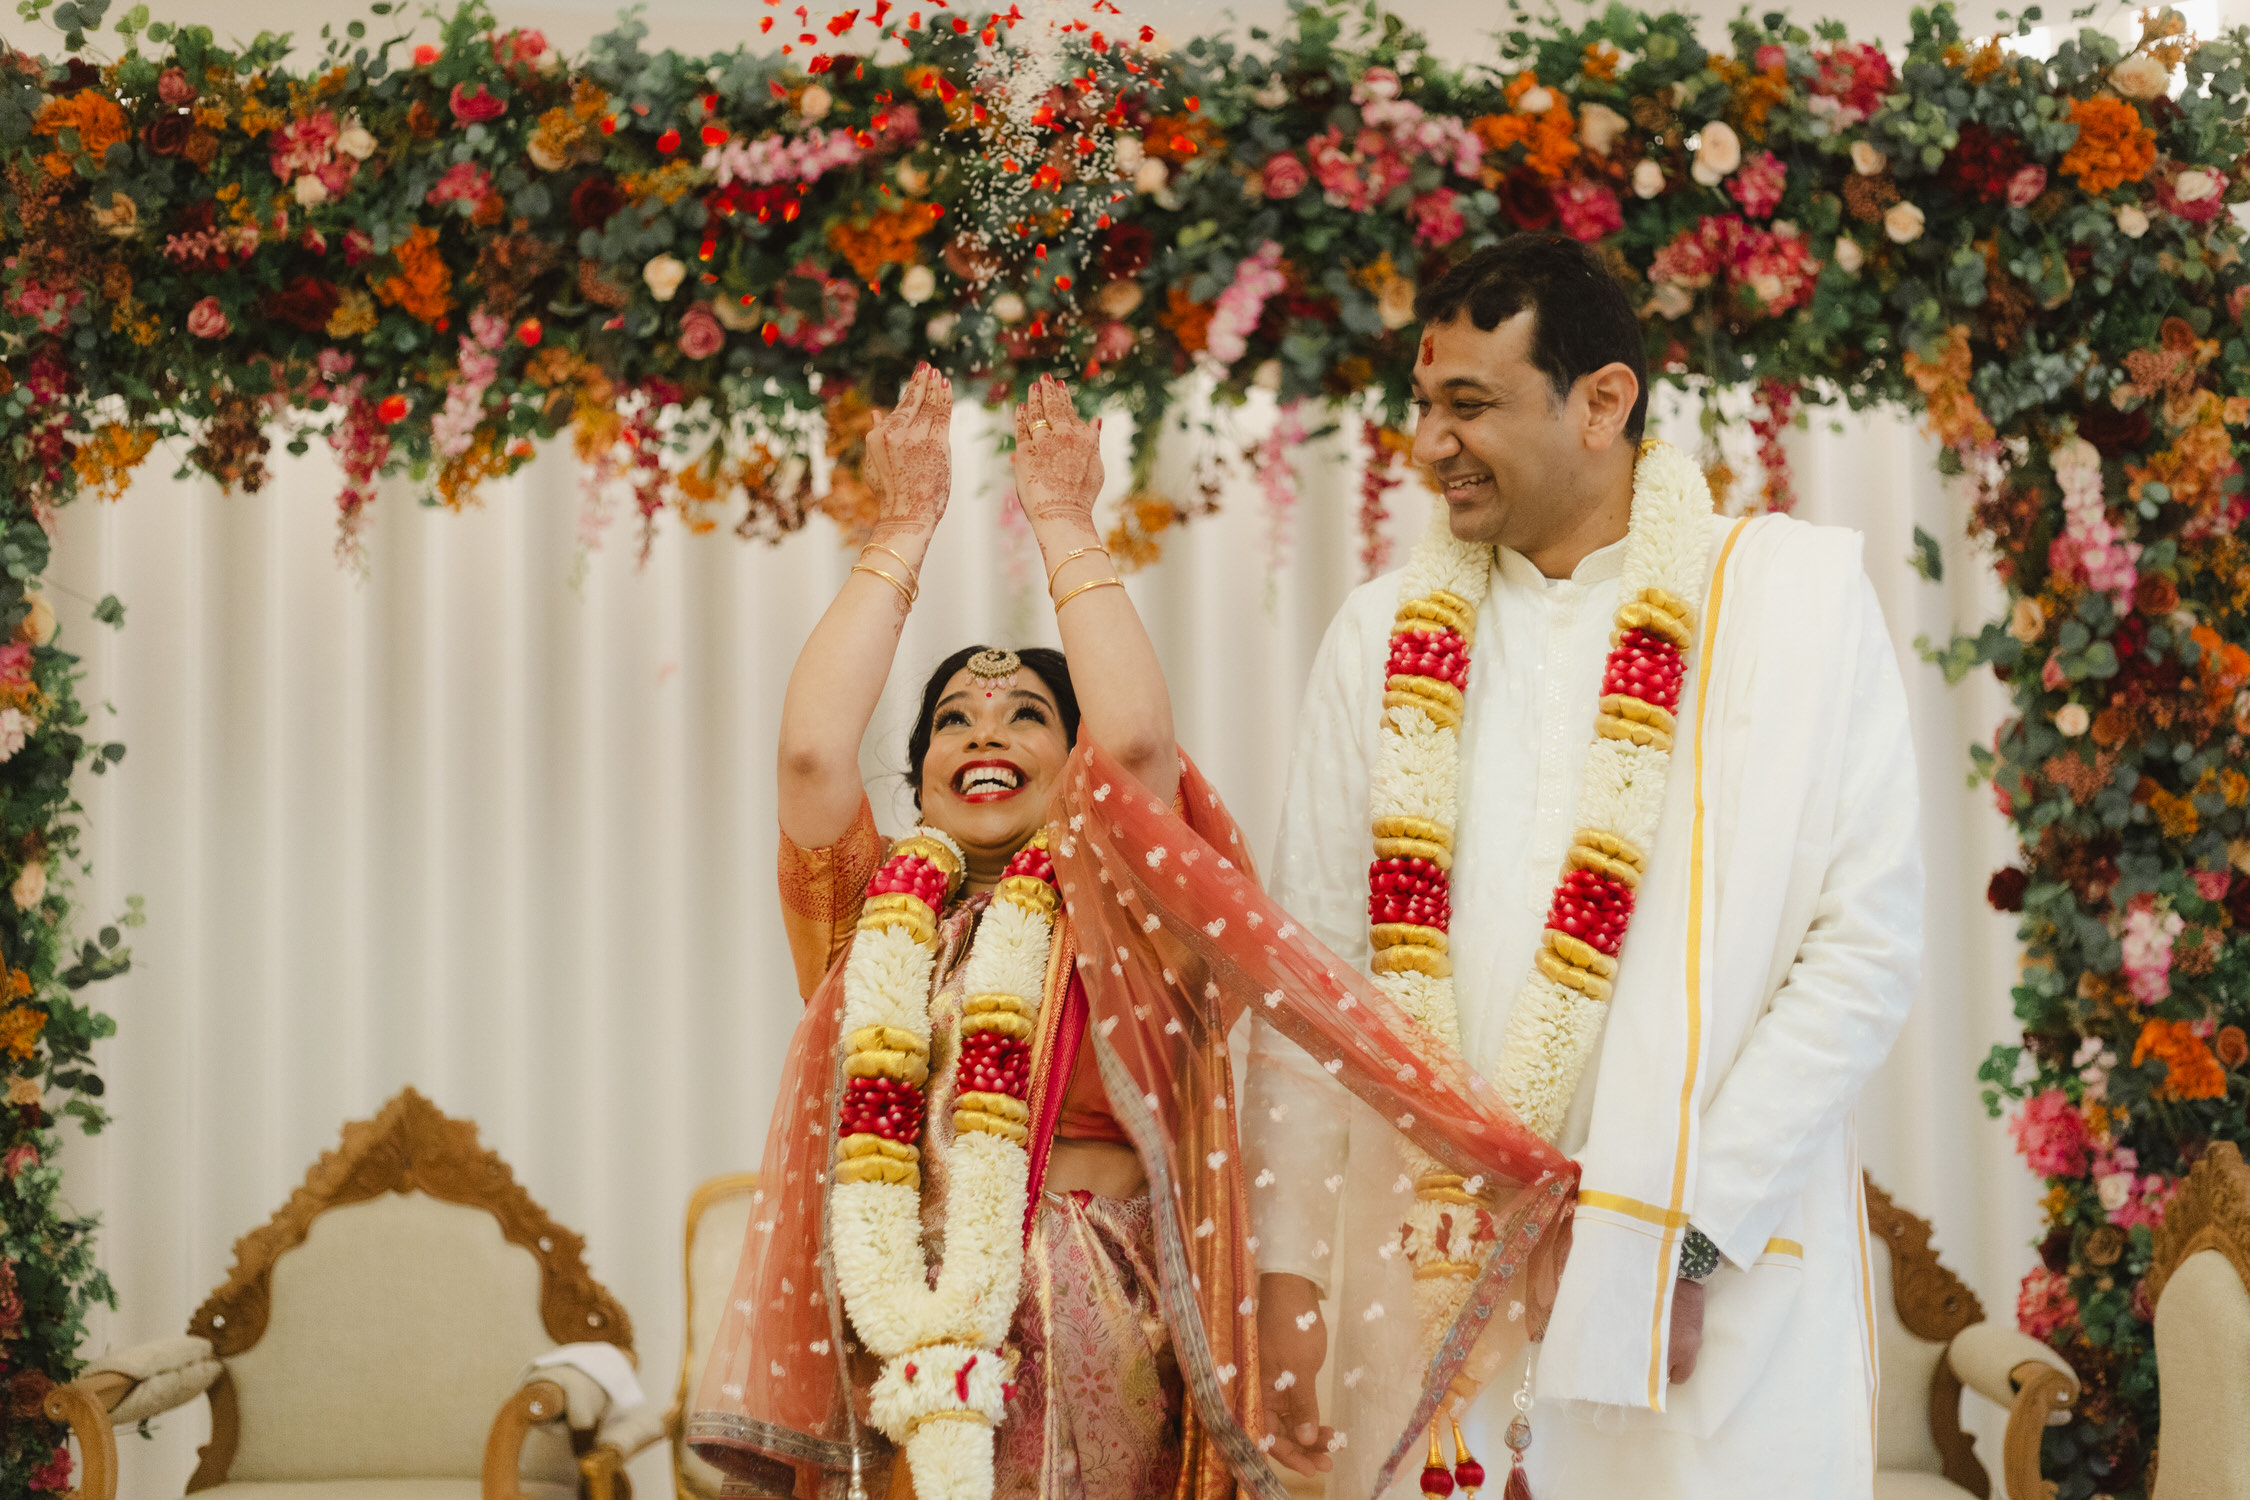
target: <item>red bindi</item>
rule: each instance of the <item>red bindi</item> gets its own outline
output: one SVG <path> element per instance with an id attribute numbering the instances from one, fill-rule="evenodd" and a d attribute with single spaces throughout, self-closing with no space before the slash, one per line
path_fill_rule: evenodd
<path id="1" fill-rule="evenodd" d="M 1421 363 L 1426 366 L 1434 363 L 1434 335 L 1425 335 L 1421 350 Z"/>

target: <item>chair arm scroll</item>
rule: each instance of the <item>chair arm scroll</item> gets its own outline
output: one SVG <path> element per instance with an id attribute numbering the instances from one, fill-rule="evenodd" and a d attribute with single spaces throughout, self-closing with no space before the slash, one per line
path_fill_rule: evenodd
<path id="1" fill-rule="evenodd" d="M 2042 1477 L 2038 1460 L 2045 1427 L 2065 1424 L 2081 1392 L 2079 1378 L 2060 1354 L 2051 1347 L 2003 1325 L 1986 1322 L 1970 1326 L 1957 1335 L 1948 1350 L 1948 1365 L 1967 1387 L 2010 1410 L 2004 1445 L 2003 1475 L 2008 1500 L 2052 1500 L 2057 1486 Z"/>
<path id="2" fill-rule="evenodd" d="M 533 1428 L 566 1417 L 568 1399 L 562 1386 L 553 1380 L 534 1379 L 521 1386 L 502 1407 L 489 1432 L 482 1470 L 482 1500 L 528 1500 L 518 1479 L 525 1443 Z"/>

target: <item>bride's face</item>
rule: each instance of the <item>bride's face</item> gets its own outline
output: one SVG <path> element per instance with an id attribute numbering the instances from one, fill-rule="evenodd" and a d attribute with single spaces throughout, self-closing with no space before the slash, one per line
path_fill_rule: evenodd
<path id="1" fill-rule="evenodd" d="M 1011 689 L 995 691 L 965 670 L 955 673 L 935 707 L 929 746 L 919 784 L 922 821 L 953 836 L 976 865 L 988 866 L 1009 857 L 1040 828 L 1069 752 L 1061 715 L 1050 688 L 1036 672 L 1024 666 Z"/>

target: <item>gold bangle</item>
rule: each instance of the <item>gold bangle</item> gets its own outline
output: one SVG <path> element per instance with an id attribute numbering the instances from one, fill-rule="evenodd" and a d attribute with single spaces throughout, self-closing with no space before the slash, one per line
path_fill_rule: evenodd
<path id="1" fill-rule="evenodd" d="M 1056 578 L 1064 567 L 1081 557 L 1098 553 L 1108 558 L 1107 548 L 1103 545 L 1095 544 L 1070 551 L 1050 571 L 1047 586 L 1051 596 Z"/>
<path id="2" fill-rule="evenodd" d="M 849 571 L 856 573 L 866 572 L 882 579 L 898 590 L 907 607 L 911 609 L 916 601 L 916 592 L 891 574 L 867 564 L 855 563 Z"/>
<path id="3" fill-rule="evenodd" d="M 1058 615 L 1063 606 L 1079 595 L 1091 590 L 1107 586 L 1125 587 L 1121 577 L 1111 576 L 1080 585 L 1065 594 L 1054 602 L 1054 608 Z"/>
<path id="4" fill-rule="evenodd" d="M 869 541 L 863 545 L 862 552 L 870 548 L 883 551 L 900 562 L 914 588 L 918 598 L 918 570 L 901 554 L 884 544 Z"/>

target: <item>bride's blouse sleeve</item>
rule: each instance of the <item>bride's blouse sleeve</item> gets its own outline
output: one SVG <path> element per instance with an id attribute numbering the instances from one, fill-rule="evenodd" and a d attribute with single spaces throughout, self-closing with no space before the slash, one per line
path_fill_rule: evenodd
<path id="1" fill-rule="evenodd" d="M 886 843 L 877 830 L 870 803 L 863 797 L 858 816 L 849 831 L 836 843 L 819 849 L 803 849 L 784 832 L 780 836 L 777 871 L 782 918 L 801 997 L 809 999 L 848 944 L 860 914 L 867 885 L 881 863 Z"/>

